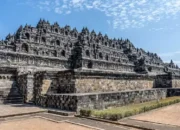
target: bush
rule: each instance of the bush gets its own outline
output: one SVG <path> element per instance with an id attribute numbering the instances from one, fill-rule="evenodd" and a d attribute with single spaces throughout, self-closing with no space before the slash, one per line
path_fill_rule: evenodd
<path id="1" fill-rule="evenodd" d="M 161 102 L 161 107 L 168 106 L 170 102 L 163 102 L 162 104 Z"/>
<path id="2" fill-rule="evenodd" d="M 102 110 L 90 110 L 86 109 L 80 110 L 80 115 L 83 116 L 90 117 L 88 116 L 93 116 L 95 117 L 104 119 L 109 120 L 116 121 L 123 118 L 123 117 L 127 117 L 135 115 L 139 113 L 141 113 L 152 110 L 158 108 L 166 106 L 173 104 L 178 103 L 180 102 L 180 97 L 173 97 L 169 98 L 163 99 L 157 102 L 157 101 L 146 102 L 144 103 L 137 104 L 133 104 L 126 106 L 119 107 L 113 108 Z"/>
<path id="3" fill-rule="evenodd" d="M 133 112 L 134 111 L 127 111 L 126 113 L 125 111 L 124 117 L 128 117 L 134 115 Z"/>
<path id="4" fill-rule="evenodd" d="M 81 109 L 80 112 L 81 117 L 82 116 L 86 116 L 87 117 L 91 116 L 92 112 L 91 110 L 85 109 Z"/>
<path id="5" fill-rule="evenodd" d="M 151 110 L 150 109 L 150 107 L 146 106 L 144 108 L 144 112 Z"/>
<path id="6" fill-rule="evenodd" d="M 139 114 L 144 112 L 144 107 L 140 108 L 139 109 Z"/>
<path id="7" fill-rule="evenodd" d="M 176 101 L 171 101 L 170 100 L 169 105 L 176 103 Z"/>
<path id="8" fill-rule="evenodd" d="M 109 114 L 107 113 L 103 113 L 105 114 L 102 114 L 101 118 L 105 119 L 109 119 Z"/>
<path id="9" fill-rule="evenodd" d="M 114 114 L 109 114 L 109 120 L 116 121 L 122 118 L 122 114 L 120 113 L 112 113 Z"/>

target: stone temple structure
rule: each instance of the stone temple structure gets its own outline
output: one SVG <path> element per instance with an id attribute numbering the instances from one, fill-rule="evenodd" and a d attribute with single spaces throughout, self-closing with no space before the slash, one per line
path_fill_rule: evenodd
<path id="1" fill-rule="evenodd" d="M 65 110 L 78 111 L 82 108 L 89 108 L 102 109 L 110 106 L 125 105 L 131 103 L 141 102 L 163 98 L 174 94 L 178 94 L 178 87 L 180 87 L 180 68 L 171 61 L 170 63 L 164 63 L 160 57 L 156 54 L 144 51 L 145 50 L 137 48 L 127 39 L 111 39 L 106 35 L 98 34 L 93 31 L 90 32 L 87 28 L 83 28 L 81 32 L 77 32 L 76 28 L 71 29 L 70 26 L 60 27 L 57 22 L 52 25 L 47 21 L 43 20 L 40 20 L 35 28 L 26 24 L 26 27 L 20 26 L 16 33 L 12 35 L 8 35 L 5 40 L 0 41 L 0 101 L 3 103 L 23 102 L 30 103 L 46 107 L 51 107 Z"/>

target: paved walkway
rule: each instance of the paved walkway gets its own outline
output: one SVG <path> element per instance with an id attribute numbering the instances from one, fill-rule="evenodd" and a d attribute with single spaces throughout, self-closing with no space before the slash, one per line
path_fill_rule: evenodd
<path id="1" fill-rule="evenodd" d="M 47 118 L 58 121 L 62 121 L 64 120 L 72 122 L 79 124 L 81 124 L 93 127 L 99 128 L 103 130 L 140 130 L 138 129 L 126 127 L 120 125 L 116 125 L 102 122 L 100 122 L 93 120 L 83 118 L 73 117 L 64 117 L 57 115 L 45 113 L 40 113 L 36 115 Z"/>
<path id="2" fill-rule="evenodd" d="M 68 130 L 137 130 L 137 129 L 126 127 L 123 126 L 110 124 L 87 119 L 74 117 L 67 117 L 53 114 L 47 113 L 47 109 L 44 109 L 37 107 L 29 105 L 17 104 L 19 105 L 12 105 L 8 104 L 10 105 L 0 105 L 0 130 L 51 130 L 61 130 L 59 129 Z M 19 116 L 14 116 L 17 115 Z"/>
<path id="3" fill-rule="evenodd" d="M 161 130 L 180 130 L 180 104 L 177 104 L 173 105 L 158 109 L 145 113 L 134 116 L 123 120 L 120 121 L 123 122 L 130 124 L 142 126 L 149 128 L 151 128 Z"/>
<path id="4" fill-rule="evenodd" d="M 16 115 L 21 115 L 29 113 L 34 113 L 38 112 L 47 111 L 46 109 L 41 108 L 30 105 L 18 104 L 12 104 L 2 105 L 1 103 L 0 108 L 0 118 L 5 117 Z"/>
<path id="5" fill-rule="evenodd" d="M 40 118 L 39 118 L 33 117 L 35 118 L 29 118 L 18 120 L 11 121 L 0 123 L 0 130 L 97 130 L 95 129 L 86 127 L 78 125 L 70 124 L 72 123 L 60 122 L 55 122 Z"/>
<path id="6" fill-rule="evenodd" d="M 47 113 L 47 109 L 43 109 L 35 106 L 18 104 L 19 105 L 12 105 L 8 104 L 10 105 L 0 105 L 0 130 L 12 130 L 12 126 L 13 126 L 13 130 L 25 130 L 23 129 L 30 130 L 49 130 L 47 129 L 56 130 L 60 129 L 67 130 L 120 130 L 136 130 L 138 129 L 128 127 L 101 122 L 96 121 L 88 119 L 81 118 L 75 117 L 66 117 L 53 114 Z M 134 116 L 119 121 L 121 122 L 132 125 L 141 126 L 146 128 L 162 130 L 180 130 L 180 104 L 177 104 L 162 108 L 145 113 Z M 20 116 L 12 116 L 14 115 L 22 115 Z M 45 112 L 43 113 L 38 113 L 40 112 Z M 25 114 L 30 114 L 31 115 L 27 115 Z"/>

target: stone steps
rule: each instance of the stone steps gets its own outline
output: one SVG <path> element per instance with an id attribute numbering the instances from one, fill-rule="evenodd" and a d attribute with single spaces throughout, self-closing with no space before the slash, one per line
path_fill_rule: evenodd
<path id="1" fill-rule="evenodd" d="M 17 98 L 15 99 L 0 99 L 0 104 L 4 104 L 11 103 L 12 104 L 23 103 L 23 99 L 21 98 Z"/>
<path id="2" fill-rule="evenodd" d="M 17 99 L 19 100 L 15 99 L 17 100 L 5 100 L 1 102 L 4 104 L 16 104 L 23 103 L 23 99 Z"/>
<path id="3" fill-rule="evenodd" d="M 10 86 L 12 87 L 8 86 L 2 86 L 4 87 L 0 87 L 0 104 L 9 103 L 23 103 L 23 96 L 19 93 L 19 89 L 15 86 Z"/>
<path id="4" fill-rule="evenodd" d="M 14 96 L 19 95 L 20 95 L 20 94 L 17 88 L 0 88 L 0 97 L 4 97 L 16 95 Z"/>
<path id="5" fill-rule="evenodd" d="M 23 103 L 23 97 L 18 93 L 2 93 L 4 94 L 0 94 L 0 104 L 7 103 Z"/>
<path id="6" fill-rule="evenodd" d="M 14 93 L 19 91 L 18 90 L 17 88 L 0 88 L 0 95 L 14 92 Z"/>

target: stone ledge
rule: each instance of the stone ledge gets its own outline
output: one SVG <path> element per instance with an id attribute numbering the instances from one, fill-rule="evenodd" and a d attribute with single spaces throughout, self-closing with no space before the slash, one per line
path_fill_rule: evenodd
<path id="1" fill-rule="evenodd" d="M 101 92 L 89 93 L 73 93 L 59 94 L 45 94 L 48 96 L 52 95 L 59 96 L 57 95 L 64 96 L 62 95 L 68 96 L 66 95 L 71 96 L 84 96 L 89 95 L 87 96 L 91 95 L 106 94 L 114 94 L 119 93 L 134 92 L 146 91 L 157 90 L 168 90 L 168 88 L 155 88 L 153 89 L 148 89 L 134 90 L 120 91 L 105 92 Z M 179 89 L 177 88 L 171 88 L 174 89 Z"/>

